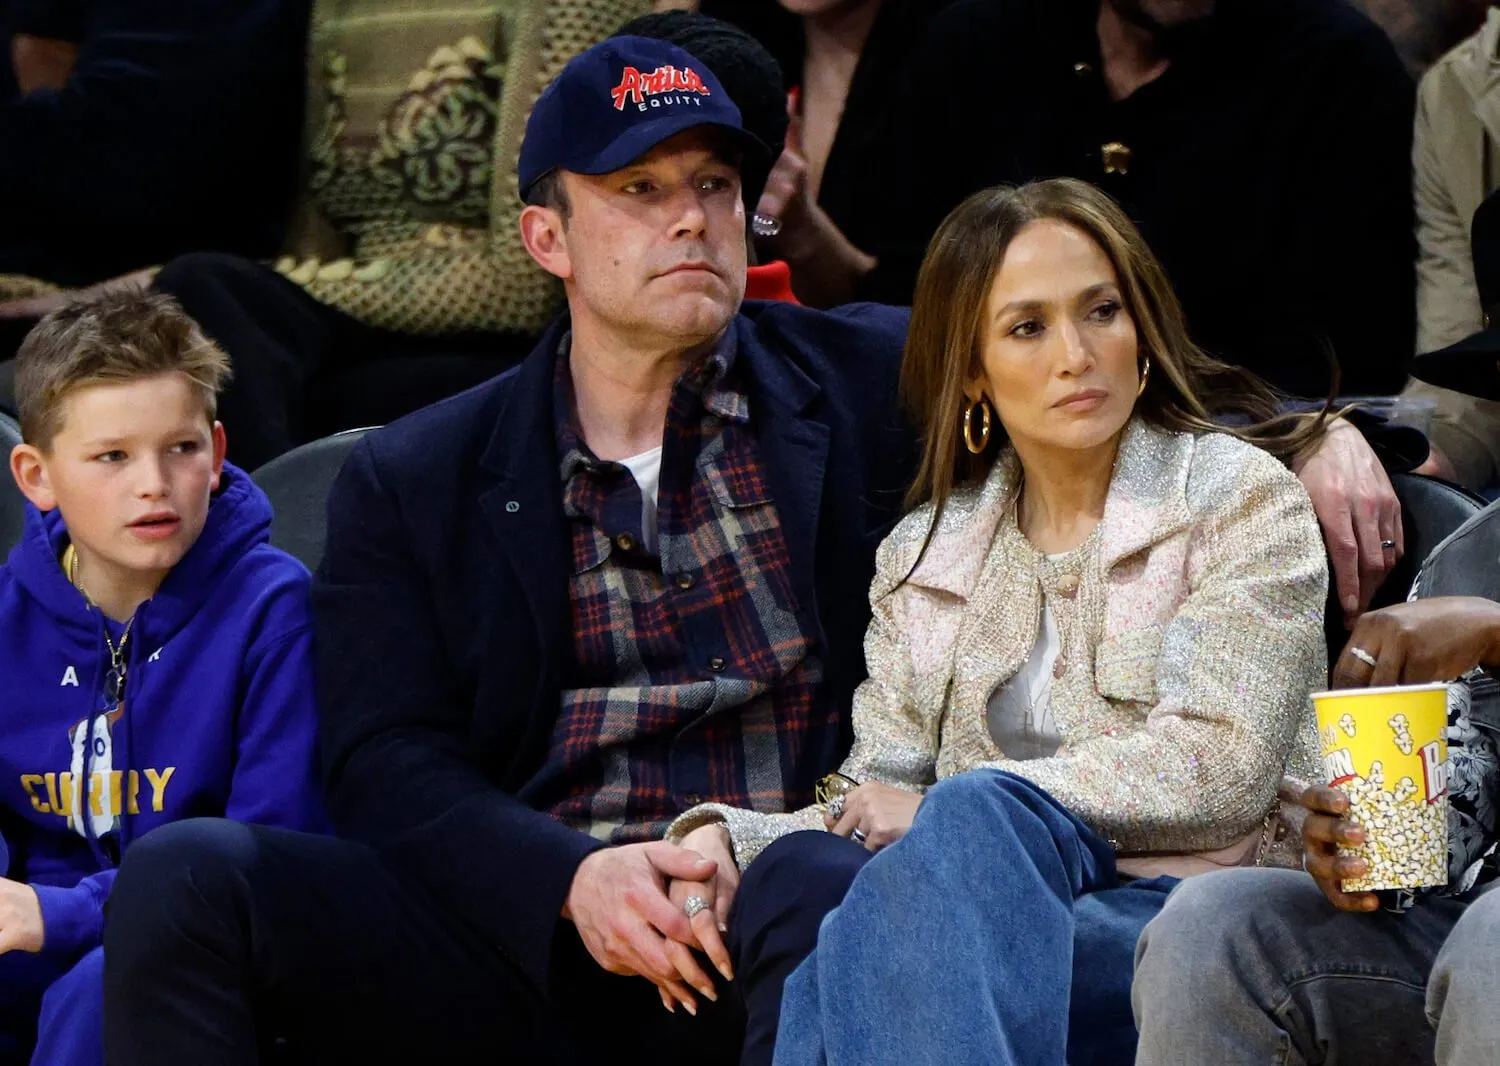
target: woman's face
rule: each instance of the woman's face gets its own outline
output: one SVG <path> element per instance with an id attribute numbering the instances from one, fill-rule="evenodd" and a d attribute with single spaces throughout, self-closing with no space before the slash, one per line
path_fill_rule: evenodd
<path id="1" fill-rule="evenodd" d="M 1026 224 L 1011 242 L 990 290 L 980 331 L 982 374 L 965 388 L 970 400 L 987 396 L 1007 434 L 1020 447 L 1091 449 L 1112 440 L 1130 419 L 1139 385 L 1137 328 L 1125 307 L 1113 265 L 1101 247 L 1082 231 L 1060 221 L 1042 220 Z"/>

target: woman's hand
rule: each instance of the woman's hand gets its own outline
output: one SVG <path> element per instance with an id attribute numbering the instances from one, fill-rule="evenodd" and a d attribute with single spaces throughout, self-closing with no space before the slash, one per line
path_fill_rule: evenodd
<path id="1" fill-rule="evenodd" d="M 825 814 L 825 825 L 835 834 L 853 839 L 872 852 L 876 852 L 902 838 L 910 827 L 922 799 L 922 795 L 876 782 L 859 785 L 844 796 L 840 816 L 837 820 Z"/>
<path id="2" fill-rule="evenodd" d="M 683 837 L 681 846 L 717 863 L 715 874 L 706 881 L 670 880 L 667 886 L 668 897 L 675 906 L 685 911 L 687 900 L 696 896 L 709 905 L 690 919 L 694 933 L 705 954 L 726 980 L 733 980 L 732 962 L 723 940 L 730 908 L 739 884 L 739 871 L 734 859 L 727 826 L 721 823 L 699 827 Z M 717 996 L 711 979 L 684 945 L 669 941 L 667 949 L 684 981 L 708 999 L 716 1000 Z M 664 1006 L 670 1011 L 674 1010 L 674 993 L 666 987 L 658 986 Z M 681 1000 L 690 1013 L 696 1014 L 696 1002 L 690 997 Z"/>

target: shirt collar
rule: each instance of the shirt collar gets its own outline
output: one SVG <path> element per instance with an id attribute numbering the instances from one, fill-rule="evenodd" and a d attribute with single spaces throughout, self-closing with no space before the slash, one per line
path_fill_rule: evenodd
<path id="1" fill-rule="evenodd" d="M 682 373 L 675 385 L 669 412 L 669 422 L 683 394 L 694 396 L 706 411 L 728 422 L 744 424 L 749 422 L 749 397 L 740 386 L 737 368 L 738 343 L 735 329 L 731 326 L 708 352 L 698 358 Z M 579 434 L 573 418 L 573 390 L 570 370 L 571 330 L 560 338 L 554 372 L 553 407 L 562 478 L 565 483 L 581 468 L 615 467 L 619 464 L 603 462 L 595 457 Z"/>

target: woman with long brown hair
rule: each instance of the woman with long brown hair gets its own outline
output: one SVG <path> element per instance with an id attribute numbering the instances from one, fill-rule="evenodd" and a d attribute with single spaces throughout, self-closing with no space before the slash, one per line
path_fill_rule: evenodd
<path id="1" fill-rule="evenodd" d="M 854 697 L 855 745 L 825 805 L 782 816 L 706 806 L 683 815 L 673 835 L 721 819 L 744 866 L 773 838 L 798 828 L 828 828 L 877 852 L 822 929 L 817 950 L 786 984 L 777 1063 L 1064 1063 L 1132 1061 L 1134 1037 L 1128 994 L 1135 938 L 1180 876 L 1276 860 L 1285 849 L 1275 793 L 1286 769 L 1310 771 L 1315 748 L 1307 696 L 1326 676 L 1322 616 L 1328 578 L 1322 541 L 1307 495 L 1282 463 L 1317 445 L 1327 416 L 1276 417 L 1277 395 L 1248 373 L 1214 361 L 1193 346 L 1167 278 L 1137 230 L 1108 196 L 1081 181 L 1057 180 L 977 193 L 951 214 L 933 239 L 919 281 L 903 371 L 906 398 L 923 431 L 924 453 L 907 516 L 879 548 L 866 648 L 869 677 Z"/>

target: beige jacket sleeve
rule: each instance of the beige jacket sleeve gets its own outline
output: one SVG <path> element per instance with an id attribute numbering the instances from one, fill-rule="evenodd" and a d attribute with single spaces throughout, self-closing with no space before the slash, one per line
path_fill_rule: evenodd
<path id="1" fill-rule="evenodd" d="M 904 573 L 899 564 L 898 536 L 894 533 L 883 541 L 877 553 L 876 575 L 871 588 L 872 618 L 865 637 L 865 652 L 870 674 L 854 692 L 852 713 L 855 743 L 840 771 L 860 783 L 875 781 L 921 793 L 934 781 L 939 732 L 937 719 L 919 709 L 910 651 L 902 636 L 905 629 L 902 617 L 910 587 L 897 587 Z M 676 840 L 702 825 L 723 822 L 728 828 L 737 864 L 743 869 L 771 842 L 795 830 L 825 830 L 823 806 L 815 804 L 790 813 L 761 813 L 710 803 L 688 810 L 669 827 L 667 839 Z"/>
<path id="2" fill-rule="evenodd" d="M 1433 351 L 1463 339 L 1481 327 L 1482 313 L 1472 268 L 1469 232 L 1470 220 L 1457 208 L 1443 170 L 1444 124 L 1453 125 L 1441 109 L 1456 104 L 1455 92 L 1444 92 L 1443 79 L 1452 79 L 1453 73 L 1443 64 L 1423 78 L 1418 91 L 1413 147 L 1413 182 L 1418 246 L 1417 287 L 1418 352 Z"/>
<path id="3" fill-rule="evenodd" d="M 1299 483 L 1271 457 L 1257 451 L 1234 482 L 1214 500 L 1193 502 L 1194 511 L 1206 504 L 1188 560 L 1189 594 L 1164 630 L 1157 670 L 1156 699 L 1141 730 L 1129 734 L 1095 736 L 1045 759 L 988 763 L 1036 783 L 1113 843 L 1121 854 L 1195 852 L 1233 844 L 1256 830 L 1270 811 L 1294 745 L 1312 731 L 1308 693 L 1325 686 L 1326 654 L 1322 624 L 1327 575 L 1323 543 L 1311 505 Z"/>

